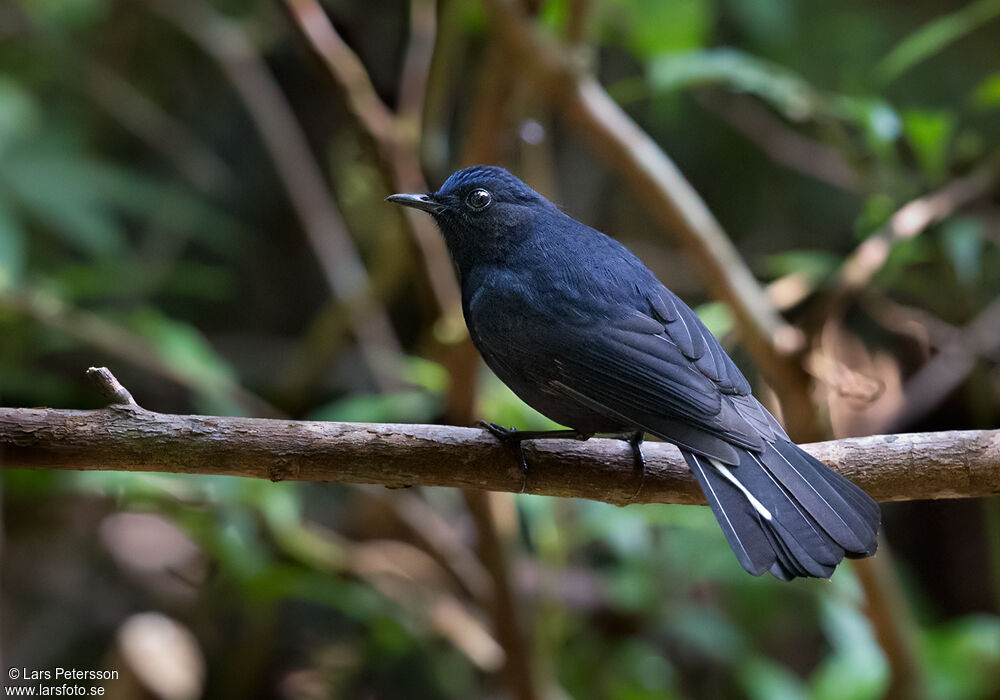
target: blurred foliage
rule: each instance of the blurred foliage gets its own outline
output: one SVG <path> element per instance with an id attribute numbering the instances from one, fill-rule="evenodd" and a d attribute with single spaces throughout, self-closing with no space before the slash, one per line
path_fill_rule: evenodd
<path id="1" fill-rule="evenodd" d="M 380 203 L 389 189 L 340 98 L 318 72 L 278 3 L 235 0 L 215 5 L 253 39 L 304 128 L 408 355 L 385 359 L 398 386 L 381 393 L 349 336 L 254 125 L 219 67 L 144 2 L 24 0 L 0 7 L 0 399 L 11 406 L 96 407 L 100 400 L 83 380 L 85 366 L 109 364 L 144 406 L 159 411 L 240 414 L 282 413 L 322 420 L 433 422 L 445 417 L 449 348 L 460 335 L 436 321 L 401 222 Z M 6 664 L 29 668 L 121 666 L 114 633 L 131 613 L 158 609 L 193 631 L 208 668 L 204 697 L 493 697 L 502 692 L 483 604 L 398 513 L 408 497 L 425 503 L 471 548 L 472 526 L 457 493 L 435 489 L 385 493 L 342 487 L 147 474 L 3 472 L 3 644 Z M 547 0 L 539 19 L 559 36 L 578 8 L 590 5 L 586 34 L 602 84 L 680 165 L 764 281 L 797 275 L 823 292 L 857 243 L 881 229 L 904 203 L 983 166 L 1000 145 L 1000 2 L 891 3 L 704 0 Z M 857 581 L 846 565 L 828 582 L 753 579 L 740 570 L 707 508 L 634 507 L 520 496 L 515 501 L 520 530 L 512 563 L 535 666 L 554 696 L 622 700 L 694 697 L 877 699 L 889 685 L 888 665 L 867 618 Z M 929 698 L 988 698 L 1000 693 L 1000 503 L 891 504 L 884 528 L 917 623 L 917 648 Z M 821 344 L 831 323 L 890 360 L 893 376 L 909 377 L 946 340 L 932 337 L 942 325 L 955 333 L 1000 295 L 1000 212 L 995 191 L 893 247 L 860 304 L 832 321 L 811 296 L 788 311 Z M 687 258 L 650 225 L 623 186 L 572 133 L 518 91 L 513 122 L 543 125 L 544 139 L 516 139 L 507 162 L 576 215 L 628 242 L 723 338 L 734 328 L 729 309 L 708 299 Z M 475 1 L 441 2 L 453 30 L 453 66 L 432 78 L 443 151 L 450 168 L 458 162 L 488 27 Z M 328 4 L 327 9 L 390 103 L 408 35 L 408 5 L 397 0 Z M 913 428 L 994 427 L 1000 413 L 1000 376 L 994 355 L 979 359 L 966 380 Z M 536 428 L 553 426 L 483 370 L 477 391 L 477 414 L 499 423 Z M 887 325 L 866 308 L 887 301 L 932 315 Z M 305 391 L 291 379 L 303 354 L 316 353 Z M 310 338 L 329 326 L 340 328 L 327 357 Z M 124 529 L 122 513 L 149 517 Z"/>

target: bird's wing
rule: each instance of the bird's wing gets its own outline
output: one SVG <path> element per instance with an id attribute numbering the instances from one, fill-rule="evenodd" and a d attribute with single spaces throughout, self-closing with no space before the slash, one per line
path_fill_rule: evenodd
<path id="1" fill-rule="evenodd" d="M 549 380 L 553 391 L 560 392 L 594 409 L 623 420 L 696 452 L 731 464 L 738 461 L 733 445 L 760 451 L 764 441 L 784 435 L 780 426 L 750 393 L 750 386 L 742 374 L 694 312 L 667 289 L 661 285 L 645 297 L 648 309 L 636 308 L 636 304 L 608 306 L 597 323 L 557 328 L 540 340 L 548 345 L 558 376 Z"/>

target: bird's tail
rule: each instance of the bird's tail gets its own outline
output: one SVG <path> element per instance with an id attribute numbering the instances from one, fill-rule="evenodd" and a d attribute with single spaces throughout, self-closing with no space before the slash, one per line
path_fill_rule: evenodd
<path id="1" fill-rule="evenodd" d="M 724 465 L 717 460 L 682 450 L 730 544 L 742 566 L 754 576 L 767 571 L 784 580 L 800 577 L 828 578 L 842 559 L 867 557 L 875 553 L 880 516 L 879 507 L 865 492 L 789 441 L 780 439 L 758 453 L 740 449 L 740 463 L 735 466 Z"/>

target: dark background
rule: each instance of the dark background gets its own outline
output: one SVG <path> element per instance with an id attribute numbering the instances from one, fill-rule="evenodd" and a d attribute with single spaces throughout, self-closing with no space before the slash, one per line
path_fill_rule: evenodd
<path id="1" fill-rule="evenodd" d="M 0 4 L 0 400 L 4 406 L 99 407 L 103 401 L 83 375 L 89 365 L 109 365 L 145 408 L 165 412 L 402 422 L 467 422 L 479 417 L 524 427 L 547 426 L 483 368 L 461 383 L 464 329 L 453 309 L 438 309 L 406 219 L 382 199 L 403 185 L 280 1 L 26 1 Z M 996 427 L 1000 403 L 1000 217 L 995 181 L 976 190 L 967 183 L 996 163 L 1000 129 L 1000 3 L 686 0 L 550 1 L 527 7 L 546 32 L 567 43 L 611 95 L 679 165 L 763 283 L 783 279 L 773 298 L 804 335 L 816 406 L 835 435 Z M 474 551 L 476 531 L 462 496 L 450 489 L 405 491 L 130 473 L 8 472 L 3 473 L 2 645 L 4 666 L 117 668 L 130 678 L 105 685 L 119 697 L 446 698 L 501 697 L 509 693 Z M 534 677 L 544 697 L 637 699 L 670 697 L 873 698 L 884 695 L 901 652 L 915 686 L 934 698 L 987 698 L 1000 694 L 1000 504 L 996 499 L 887 504 L 880 566 L 887 601 L 868 601 L 849 565 L 827 582 L 754 579 L 739 569 L 708 509 L 682 506 L 615 507 L 592 502 L 500 496 L 493 500 Z M 500 56 L 482 8 L 473 0 L 340 2 L 323 6 L 398 121 L 399 142 L 420 156 L 420 172 L 432 188 L 469 159 L 501 162 L 575 216 L 626 242 L 708 322 L 771 406 L 774 399 L 740 345 L 728 309 L 710 299 L 697 268 L 592 144 L 531 89 L 529 71 Z M 334 298 L 293 194 L 311 174 L 336 206 L 373 286 L 366 298 Z M 831 305 L 843 261 L 911 199 L 944 192 L 941 220 L 897 243 L 862 289 Z M 367 337 L 352 330 L 352 307 L 386 312 L 390 334 Z M 906 650 L 882 649 L 871 624 L 881 615 L 902 631 Z M 261 123 L 252 107 L 286 101 L 291 109 Z M 290 132 L 309 147 L 303 157 L 274 135 Z M 275 162 L 284 157 L 295 165 L 283 178 Z M 929 365 L 930 382 L 912 382 Z"/>

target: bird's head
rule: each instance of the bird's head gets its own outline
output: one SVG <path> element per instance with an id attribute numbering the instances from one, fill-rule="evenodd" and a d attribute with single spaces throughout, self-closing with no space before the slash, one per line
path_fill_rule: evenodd
<path id="1" fill-rule="evenodd" d="M 435 219 L 460 267 L 471 261 L 479 261 L 502 254 L 530 233 L 537 218 L 557 209 L 548 200 L 503 168 L 492 166 L 474 166 L 454 172 L 436 193 L 428 194 L 392 194 L 387 201 L 429 212 Z"/>

